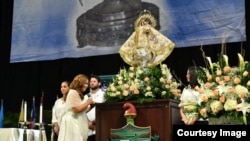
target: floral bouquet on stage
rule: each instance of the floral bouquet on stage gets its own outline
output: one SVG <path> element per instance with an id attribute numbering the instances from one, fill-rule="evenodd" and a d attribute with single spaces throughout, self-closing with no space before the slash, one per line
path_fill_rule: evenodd
<path id="1" fill-rule="evenodd" d="M 232 122 L 239 124 L 247 124 L 246 114 L 250 112 L 250 94 L 249 90 L 250 86 L 250 73 L 249 75 L 250 67 L 250 63 L 244 60 L 241 54 L 238 54 L 239 62 L 239 66 L 231 67 L 228 62 L 228 56 L 224 55 L 220 56 L 218 62 L 213 63 L 210 57 L 205 58 L 208 60 L 209 66 L 208 68 L 201 67 L 201 69 L 198 73 L 199 82 L 201 85 L 200 87 L 196 87 L 196 90 L 200 92 L 201 96 L 199 102 L 199 113 L 200 117 L 205 118 L 209 118 L 209 120 L 215 118 L 223 117 L 220 122 L 226 122 L 225 119 L 229 119 Z"/>
<path id="2" fill-rule="evenodd" d="M 130 101 L 136 101 L 140 103 L 154 101 L 152 100 L 159 99 L 178 99 L 181 94 L 181 90 L 177 88 L 181 85 L 173 78 L 173 77 L 169 69 L 166 64 L 158 64 L 160 65 L 154 67 L 146 68 L 140 66 L 134 67 L 130 67 L 127 69 L 121 69 L 117 75 L 113 78 L 113 82 L 109 85 L 106 91 L 105 98 L 106 102 Z"/>

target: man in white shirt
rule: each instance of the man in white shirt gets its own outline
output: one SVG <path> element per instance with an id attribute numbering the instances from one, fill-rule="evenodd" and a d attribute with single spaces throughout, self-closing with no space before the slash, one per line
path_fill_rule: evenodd
<path id="1" fill-rule="evenodd" d="M 105 92 L 100 88 L 101 84 L 101 80 L 99 76 L 95 75 L 91 75 L 90 78 L 90 93 L 88 95 L 89 97 L 93 97 L 92 98 L 95 103 L 103 103 L 105 101 L 104 96 Z M 95 110 L 95 106 L 91 106 L 91 109 L 87 112 L 87 116 L 89 121 L 89 126 L 88 141 L 95 141 L 95 121 L 96 117 L 95 119 L 96 114 Z"/>

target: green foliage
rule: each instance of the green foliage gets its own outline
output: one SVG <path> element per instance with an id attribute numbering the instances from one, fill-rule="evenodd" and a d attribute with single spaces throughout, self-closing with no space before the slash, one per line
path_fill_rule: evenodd
<path id="1" fill-rule="evenodd" d="M 6 112 L 5 114 L 4 112 L 4 128 L 17 128 L 18 127 L 19 113 Z"/>

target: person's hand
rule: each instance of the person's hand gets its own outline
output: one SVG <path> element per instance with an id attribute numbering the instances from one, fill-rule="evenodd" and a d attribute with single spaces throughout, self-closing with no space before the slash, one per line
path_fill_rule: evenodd
<path id="1" fill-rule="evenodd" d="M 186 125 L 188 123 L 188 119 L 185 117 L 183 117 L 182 120 Z"/>
<path id="2" fill-rule="evenodd" d="M 87 102 L 90 104 L 94 104 L 94 102 L 92 98 L 90 98 L 92 97 L 88 98 Z"/>
<path id="3" fill-rule="evenodd" d="M 187 125 L 194 125 L 197 119 L 195 116 L 194 118 L 190 119 L 185 122 L 183 122 Z"/>
<path id="4" fill-rule="evenodd" d="M 58 124 L 55 124 L 53 129 L 56 134 L 58 135 L 59 133 L 59 128 Z"/>
<path id="5" fill-rule="evenodd" d="M 89 129 L 94 130 L 95 130 L 95 126 L 94 121 L 92 122 L 93 121 L 88 121 L 88 125 Z"/>

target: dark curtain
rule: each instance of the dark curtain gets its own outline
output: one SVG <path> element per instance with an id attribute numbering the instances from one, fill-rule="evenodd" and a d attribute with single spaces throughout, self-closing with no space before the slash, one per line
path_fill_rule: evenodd
<path id="1" fill-rule="evenodd" d="M 32 101 L 32 97 L 35 96 L 36 100 L 36 106 L 38 107 L 41 95 L 44 94 L 44 109 L 51 109 L 57 96 L 60 96 L 60 83 L 64 80 L 71 80 L 77 73 L 84 73 L 88 75 L 92 73 L 99 75 L 106 75 L 118 73 L 119 69 L 125 67 L 129 67 L 123 61 L 118 54 L 88 57 L 78 58 L 69 58 L 47 61 L 28 62 L 18 63 L 9 63 L 11 43 L 12 16 L 13 0 L 2 0 L 0 3 L 1 12 L 0 23 L 0 71 L 0 98 L 4 100 L 5 111 L 19 112 L 22 98 L 28 102 L 28 107 L 31 107 Z M 201 47 L 195 46 L 196 47 L 179 48 L 175 48 L 169 57 L 164 61 L 175 75 L 185 83 L 186 79 L 185 78 L 187 67 L 191 65 L 199 65 L 204 66 L 204 59 L 202 56 Z M 226 45 L 226 53 L 229 57 L 229 63 L 232 65 L 237 65 L 238 63 L 237 53 L 243 52 L 245 55 L 245 60 L 250 60 L 250 54 L 249 41 L 244 42 L 228 43 Z M 203 46 L 206 55 L 211 57 L 214 62 L 217 58 L 217 56 L 221 51 L 221 44 L 216 44 L 214 45 L 207 45 Z M 246 26 L 249 22 L 250 14 L 248 7 L 250 6 L 250 2 L 246 0 Z M 249 36 L 249 28 L 248 27 L 246 32 Z"/>

